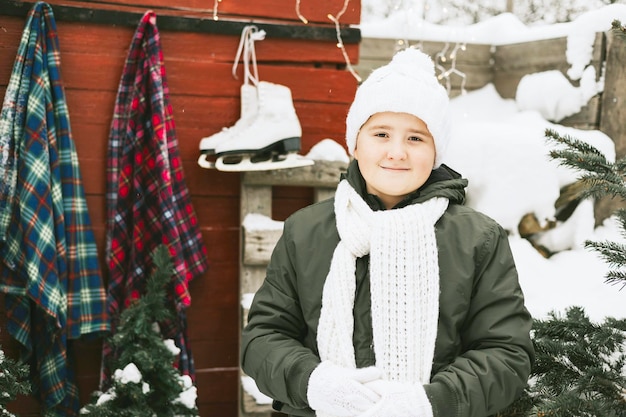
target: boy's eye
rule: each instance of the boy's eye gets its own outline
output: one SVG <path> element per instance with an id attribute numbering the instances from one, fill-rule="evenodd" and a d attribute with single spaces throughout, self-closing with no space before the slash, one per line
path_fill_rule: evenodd
<path id="1" fill-rule="evenodd" d="M 411 141 L 421 141 L 422 139 L 420 137 L 416 136 L 410 136 L 409 139 Z"/>
<path id="2" fill-rule="evenodd" d="M 374 136 L 383 138 L 388 137 L 388 134 L 384 132 L 377 132 L 379 133 L 375 133 Z"/>

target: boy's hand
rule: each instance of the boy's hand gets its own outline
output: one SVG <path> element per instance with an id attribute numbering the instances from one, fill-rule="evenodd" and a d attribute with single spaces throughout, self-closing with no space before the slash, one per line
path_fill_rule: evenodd
<path id="1" fill-rule="evenodd" d="M 419 384 L 411 384 L 379 379 L 365 384 L 374 391 L 381 396 L 381 400 L 373 407 L 358 417 L 433 417 L 432 407 L 427 397 L 423 386 Z"/>
<path id="2" fill-rule="evenodd" d="M 380 370 L 374 367 L 355 369 L 340 367 L 329 361 L 323 361 L 312 373 L 308 383 L 307 396 L 309 405 L 313 410 L 339 417 L 351 417 L 359 415 L 374 407 L 381 398 L 375 391 L 364 384 L 381 378 L 382 374 Z"/>

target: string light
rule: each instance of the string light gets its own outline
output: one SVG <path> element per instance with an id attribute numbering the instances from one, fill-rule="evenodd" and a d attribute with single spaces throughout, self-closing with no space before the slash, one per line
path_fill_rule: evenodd
<path id="1" fill-rule="evenodd" d="M 438 74 L 437 79 L 441 82 L 445 81 L 445 86 L 449 95 L 451 91 L 451 76 L 457 76 L 461 78 L 461 94 L 466 94 L 465 86 L 467 75 L 456 67 L 458 52 L 466 50 L 466 42 L 460 43 L 458 41 L 448 56 L 450 46 L 450 42 L 445 42 L 443 48 L 435 55 L 433 60 Z M 396 39 L 395 48 L 395 52 L 409 48 L 413 49 L 424 50 L 424 44 L 421 36 L 417 35 L 419 39 L 413 46 L 410 41 L 406 36 L 402 39 Z M 422 13 L 422 20 L 417 23 L 418 35 L 422 31 L 423 22 L 426 20 L 426 16 L 430 9 L 430 3 L 426 0 L 423 5 Z M 400 10 L 405 10 L 404 4 L 404 0 L 396 0 L 393 9 L 394 13 Z M 405 27 L 411 27 L 408 17 L 412 15 L 412 9 L 410 5 L 405 14 Z M 444 7 L 442 12 L 446 14 L 450 11 Z M 454 39 L 456 34 L 454 30 L 452 36 Z"/>
<path id="2" fill-rule="evenodd" d="M 335 25 L 336 34 L 337 38 L 337 43 L 336 45 L 341 51 L 348 70 L 360 84 L 362 80 L 351 64 L 350 60 L 344 45 L 341 33 L 341 28 L 339 20 L 344 13 L 347 9 L 350 0 L 345 0 L 342 8 L 336 15 L 328 14 L 327 18 L 332 21 Z M 304 24 L 308 24 L 308 19 L 301 14 L 300 8 L 301 0 L 296 0 L 296 13 L 298 17 Z"/>
<path id="3" fill-rule="evenodd" d="M 404 0 L 401 0 L 394 5 L 394 12 L 398 13 L 399 9 L 404 11 L 403 16 L 404 17 L 403 32 L 404 36 L 402 40 L 398 40 L 396 48 L 396 53 L 403 45 L 405 49 L 406 48 L 410 47 L 410 43 L 408 35 L 408 29 L 411 25 L 409 18 L 413 9 L 411 6 L 405 9 Z"/>
<path id="4" fill-rule="evenodd" d="M 307 19 L 301 14 L 300 10 L 300 6 L 301 0 L 296 0 L 296 13 L 299 18 L 304 24 L 308 24 L 308 19 Z"/>
<path id="5" fill-rule="evenodd" d="M 446 42 L 442 50 L 435 55 L 435 64 L 437 67 L 441 72 L 439 76 L 437 77 L 441 80 L 443 78 L 442 75 L 445 71 L 446 69 L 439 63 L 445 63 L 447 59 L 446 56 L 447 51 L 449 48 L 449 42 Z"/>
<path id="6" fill-rule="evenodd" d="M 337 39 L 337 46 L 341 51 L 345 61 L 348 70 L 359 83 L 363 80 L 362 79 L 355 70 L 352 65 L 342 40 L 340 23 L 339 22 L 340 17 L 344 14 L 347 9 L 350 0 L 344 0 L 344 4 L 342 9 L 334 16 L 328 14 L 329 19 L 334 22 L 336 31 Z"/>
<path id="7" fill-rule="evenodd" d="M 218 13 L 218 4 L 223 0 L 214 0 L 213 15 L 214 22 L 219 20 Z"/>
<path id="8" fill-rule="evenodd" d="M 395 48 L 395 52 L 405 49 L 408 47 L 408 43 L 406 43 L 404 39 L 397 39 L 396 41 Z"/>
<path id="9" fill-rule="evenodd" d="M 435 63 L 437 67 L 441 72 L 437 77 L 440 81 L 445 79 L 448 94 L 450 94 L 451 88 L 451 75 L 455 75 L 461 78 L 461 85 L 460 87 L 462 96 L 466 94 L 465 86 L 466 80 L 466 74 L 458 69 L 456 68 L 458 51 L 466 51 L 466 43 L 456 43 L 449 56 L 450 60 L 450 67 L 446 70 L 443 66 L 438 63 L 439 59 L 442 62 L 446 62 L 446 54 L 450 44 L 447 41 L 444 47 L 436 56 L 436 61 Z"/>

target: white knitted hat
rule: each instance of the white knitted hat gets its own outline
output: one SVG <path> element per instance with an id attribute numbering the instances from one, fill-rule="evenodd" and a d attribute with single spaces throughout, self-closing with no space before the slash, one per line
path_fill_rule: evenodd
<path id="1" fill-rule="evenodd" d="M 396 53 L 390 63 L 373 71 L 365 81 L 358 88 L 353 102 L 349 110 L 346 121 L 346 140 L 349 153 L 353 155 L 359 130 L 363 125 L 373 114 L 381 112 L 398 112 L 411 114 L 416 116 L 425 122 L 435 141 L 436 157 L 434 168 L 438 167 L 442 162 L 446 146 L 449 140 L 449 118 L 448 114 L 449 100 L 446 89 L 438 82 L 433 61 L 428 55 L 418 50 L 410 48 Z"/>

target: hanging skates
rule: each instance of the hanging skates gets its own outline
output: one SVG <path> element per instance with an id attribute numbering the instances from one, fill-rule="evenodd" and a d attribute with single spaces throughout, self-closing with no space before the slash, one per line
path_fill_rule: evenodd
<path id="1" fill-rule="evenodd" d="M 234 77 L 239 57 L 243 50 L 244 82 L 241 87 L 241 117 L 235 124 L 211 136 L 203 138 L 200 143 L 200 156 L 197 163 L 204 168 L 215 168 L 222 171 L 257 171 L 298 167 L 312 165 L 314 162 L 299 155 L 301 135 L 301 127 L 293 105 L 291 93 L 288 87 L 263 81 L 259 83 L 254 48 L 254 40 L 264 39 L 264 31 L 259 31 L 253 26 L 246 26 L 243 31 L 233 70 Z M 216 158 L 214 163 L 209 158 Z M 252 72 L 249 70 L 252 63 Z"/>
<path id="2" fill-rule="evenodd" d="M 286 86 L 260 81 L 257 87 L 258 103 L 256 116 L 252 122 L 238 131 L 228 140 L 221 141 L 215 148 L 217 159 L 215 166 L 218 170 L 227 171 L 257 171 L 299 167 L 311 165 L 315 162 L 296 154 L 300 149 L 301 127 L 293 105 L 290 89 Z"/>
<path id="3" fill-rule="evenodd" d="M 215 163 L 209 160 L 210 156 L 215 154 L 215 149 L 217 145 L 223 141 L 235 136 L 238 131 L 246 127 L 253 121 L 256 116 L 258 104 L 257 97 L 256 84 L 258 84 L 258 69 L 256 63 L 256 58 L 254 42 L 259 40 L 263 40 L 265 36 L 265 31 L 259 30 L 255 25 L 248 25 L 243 29 L 233 66 L 232 71 L 233 78 L 238 78 L 236 73 L 239 59 L 242 58 L 244 70 L 244 82 L 241 86 L 240 91 L 240 118 L 232 127 L 224 127 L 221 131 L 210 136 L 201 139 L 199 147 L 200 149 L 200 155 L 198 161 L 199 166 L 209 169 L 215 167 Z M 249 68 L 252 63 L 252 69 Z"/>
<path id="4" fill-rule="evenodd" d="M 239 131 L 243 130 L 253 122 L 256 118 L 258 105 L 257 100 L 257 90 L 256 86 L 249 84 L 243 84 L 240 88 L 241 93 L 240 118 L 232 127 L 224 127 L 220 132 L 208 137 L 202 138 L 200 142 L 200 155 L 198 161 L 199 167 L 210 169 L 215 167 L 215 162 L 208 159 L 215 154 L 215 149 L 222 142 L 227 141 L 236 136 Z"/>

